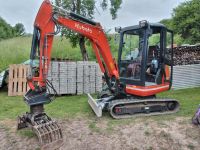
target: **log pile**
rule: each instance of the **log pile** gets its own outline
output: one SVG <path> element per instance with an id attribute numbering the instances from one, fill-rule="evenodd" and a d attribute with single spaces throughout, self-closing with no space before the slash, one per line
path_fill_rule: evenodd
<path id="1" fill-rule="evenodd" d="M 175 67 L 177 65 L 183 65 L 196 64 L 200 64 L 200 46 L 180 46 L 182 47 L 178 47 L 174 48 L 174 63 Z"/>

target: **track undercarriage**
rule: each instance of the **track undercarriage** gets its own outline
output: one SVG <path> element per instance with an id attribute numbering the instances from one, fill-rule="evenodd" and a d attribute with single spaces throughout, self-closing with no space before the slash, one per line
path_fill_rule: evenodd
<path id="1" fill-rule="evenodd" d="M 97 99 L 98 100 L 93 99 L 91 95 L 88 94 L 88 102 L 97 116 L 97 117 L 101 117 L 102 115 L 102 110 L 109 111 L 111 116 L 116 119 L 127 118 L 133 117 L 136 116 L 147 116 L 156 115 L 171 114 L 177 112 L 179 109 L 179 102 L 174 99 L 158 99 L 150 97 L 148 98 L 143 99 L 135 98 L 130 98 L 116 99 L 112 96 L 111 96 L 107 98 Z"/>
<path id="2" fill-rule="evenodd" d="M 22 116 L 18 117 L 18 121 L 17 128 L 19 130 L 25 128 L 30 128 L 37 136 L 42 150 L 53 150 L 57 149 L 62 146 L 63 142 L 63 138 L 62 131 L 60 127 L 57 122 L 51 119 L 44 111 L 43 105 L 37 105 L 35 106 L 31 106 L 30 108 L 30 112 L 28 112 Z"/>

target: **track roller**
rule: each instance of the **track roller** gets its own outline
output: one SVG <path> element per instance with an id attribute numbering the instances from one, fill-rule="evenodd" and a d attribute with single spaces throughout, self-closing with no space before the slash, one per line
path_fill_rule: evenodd
<path id="1" fill-rule="evenodd" d="M 116 119 L 127 118 L 133 117 L 136 116 L 147 116 L 156 115 L 171 114 L 177 112 L 179 109 L 179 102 L 173 99 L 147 99 L 143 100 L 139 99 L 124 99 L 122 100 L 114 100 L 111 102 L 110 103 L 109 108 L 108 108 L 112 117 Z"/>

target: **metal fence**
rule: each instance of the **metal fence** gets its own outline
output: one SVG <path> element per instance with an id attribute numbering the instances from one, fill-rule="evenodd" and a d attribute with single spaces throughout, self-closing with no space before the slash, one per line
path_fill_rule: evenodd
<path id="1" fill-rule="evenodd" d="M 173 80 L 172 89 L 182 89 L 186 88 L 199 87 L 200 85 L 200 64 L 191 64 L 193 65 L 188 65 L 174 66 L 173 76 Z"/>

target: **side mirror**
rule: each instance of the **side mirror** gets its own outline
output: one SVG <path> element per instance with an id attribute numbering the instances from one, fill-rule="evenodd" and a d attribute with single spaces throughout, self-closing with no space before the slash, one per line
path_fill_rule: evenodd
<path id="1" fill-rule="evenodd" d="M 123 28 L 119 27 L 115 27 L 115 32 L 120 33 L 121 29 Z"/>
<path id="2" fill-rule="evenodd" d="M 148 21 L 146 20 L 141 20 L 143 21 L 139 21 L 139 25 L 141 28 L 146 27 L 148 27 Z"/>

